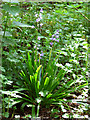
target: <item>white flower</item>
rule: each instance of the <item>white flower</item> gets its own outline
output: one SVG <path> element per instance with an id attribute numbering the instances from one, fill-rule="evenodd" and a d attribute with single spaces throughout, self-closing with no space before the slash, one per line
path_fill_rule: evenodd
<path id="1" fill-rule="evenodd" d="M 38 98 L 36 99 L 37 103 L 40 103 L 42 101 L 40 100 L 42 99 Z"/>
<path id="2" fill-rule="evenodd" d="M 39 16 L 37 15 L 39 14 L 35 14 L 35 17 Z"/>
<path id="3" fill-rule="evenodd" d="M 27 107 L 32 107 L 32 105 L 27 105 Z"/>
<path id="4" fill-rule="evenodd" d="M 65 67 L 61 64 L 57 63 L 56 65 L 57 67 L 61 67 L 63 69 Z"/>
<path id="5" fill-rule="evenodd" d="M 44 93 L 42 91 L 38 93 L 41 94 L 39 95 L 44 96 Z"/>
<path id="6" fill-rule="evenodd" d="M 38 18 L 37 17 L 36 22 L 38 22 L 42 19 Z"/>
<path id="7" fill-rule="evenodd" d="M 40 23 L 40 26 L 44 25 L 42 24 L 44 23 Z"/>
<path id="8" fill-rule="evenodd" d="M 31 28 L 36 28 L 33 26 L 31 26 Z"/>
<path id="9" fill-rule="evenodd" d="M 68 63 L 66 63 L 65 66 L 70 67 L 72 67 L 72 65 Z"/>
<path id="10" fill-rule="evenodd" d="M 15 118 L 20 118 L 20 115 L 15 115 Z"/>
<path id="11" fill-rule="evenodd" d="M 85 118 L 88 118 L 88 115 L 84 115 Z"/>

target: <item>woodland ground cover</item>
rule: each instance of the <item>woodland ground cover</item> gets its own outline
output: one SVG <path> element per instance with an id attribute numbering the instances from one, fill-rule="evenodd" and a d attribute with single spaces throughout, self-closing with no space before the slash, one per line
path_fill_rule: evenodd
<path id="1" fill-rule="evenodd" d="M 55 2 L 31 2 L 9 3 L 5 3 L 5 2 L 1 4 L 2 10 L 2 25 L 0 33 L 2 37 L 2 66 L 0 66 L 2 73 L 0 76 L 2 79 L 2 91 L 1 89 L 2 97 L 2 119 L 15 119 L 13 118 L 27 119 L 37 117 L 42 117 L 46 119 L 45 116 L 49 119 L 55 118 L 64 120 L 62 119 L 68 118 L 66 119 L 82 118 L 86 120 L 88 117 L 88 56 L 88 48 L 89 44 L 88 39 L 88 29 L 87 25 L 89 21 L 87 11 L 88 7 L 88 3 L 79 2 L 77 3 L 63 2 L 59 3 Z"/>

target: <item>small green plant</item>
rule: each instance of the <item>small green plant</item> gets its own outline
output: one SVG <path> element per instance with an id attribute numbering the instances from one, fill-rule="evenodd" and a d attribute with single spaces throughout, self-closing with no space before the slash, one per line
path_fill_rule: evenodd
<path id="1" fill-rule="evenodd" d="M 51 115 L 49 115 L 53 118 L 58 118 L 60 116 L 58 114 L 60 111 L 56 109 L 52 109 L 51 111 Z"/>
<path id="2" fill-rule="evenodd" d="M 22 104 L 21 108 L 24 108 L 26 106 L 31 106 L 32 108 L 32 117 L 39 116 L 39 112 L 40 106 L 44 107 L 48 105 L 50 105 L 49 106 L 53 104 L 56 105 L 64 104 L 68 101 L 64 101 L 64 97 L 65 98 L 70 95 L 69 94 L 86 85 L 86 84 L 81 85 L 73 87 L 74 83 L 75 85 L 75 80 L 71 80 L 64 84 L 60 86 L 60 80 L 61 82 L 63 77 L 65 73 L 66 72 L 62 69 L 61 69 L 58 71 L 57 72 L 58 68 L 56 65 L 56 60 L 58 57 L 54 58 L 56 59 L 52 61 L 51 60 L 49 55 L 49 61 L 46 68 L 44 69 L 42 65 L 39 65 L 37 68 L 37 64 L 38 62 L 34 60 L 34 55 L 31 59 L 29 52 L 28 55 L 28 60 L 26 60 L 27 69 L 23 70 L 22 69 L 20 74 L 22 78 L 21 78 L 20 82 L 21 82 L 20 86 L 18 85 L 13 87 L 18 88 L 11 92 L 11 96 L 13 97 L 14 103 L 11 105 L 14 105 L 21 102 Z M 35 113 L 35 107 L 37 107 L 37 116 Z"/>

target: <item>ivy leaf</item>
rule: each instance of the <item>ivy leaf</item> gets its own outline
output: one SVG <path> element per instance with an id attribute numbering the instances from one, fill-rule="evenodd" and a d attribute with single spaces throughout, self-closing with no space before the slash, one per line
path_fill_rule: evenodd
<path id="1" fill-rule="evenodd" d="M 8 112 L 4 112 L 6 113 L 3 113 L 3 116 L 7 118 L 9 117 L 9 113 Z"/>

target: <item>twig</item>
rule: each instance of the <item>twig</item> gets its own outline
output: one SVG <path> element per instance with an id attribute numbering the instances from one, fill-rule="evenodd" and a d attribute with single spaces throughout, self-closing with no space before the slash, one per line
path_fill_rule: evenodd
<path id="1" fill-rule="evenodd" d="M 90 18 L 89 20 L 83 13 L 79 12 L 82 16 L 90 22 Z M 74 8 L 77 10 L 78 12 L 78 8 Z"/>
<path id="2" fill-rule="evenodd" d="M 43 78 L 45 78 L 46 77 L 48 73 L 47 72 Z"/>

